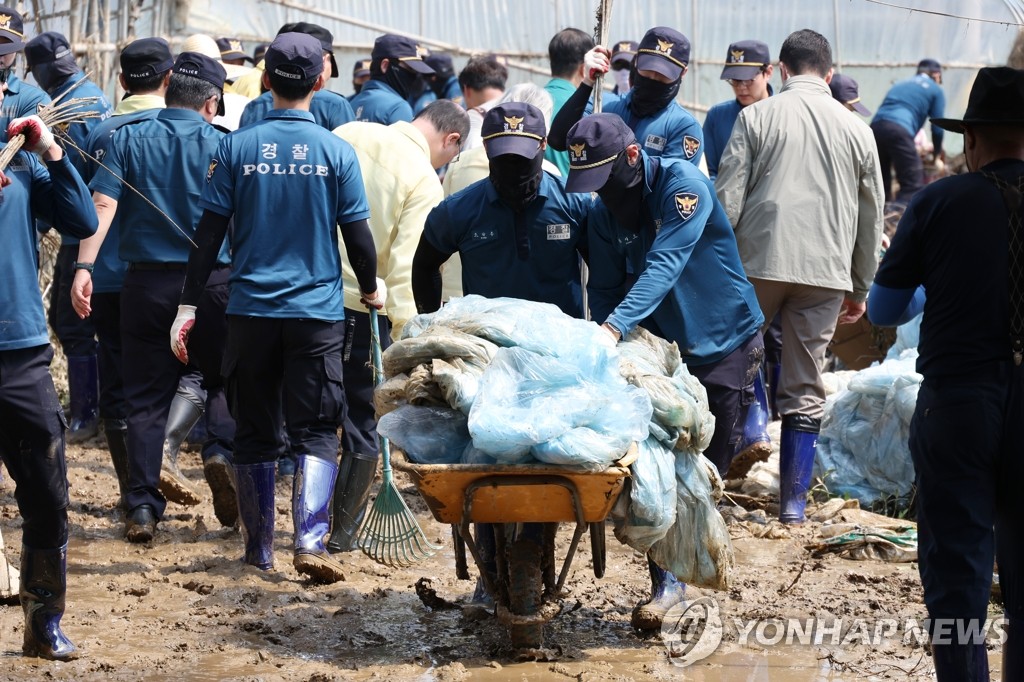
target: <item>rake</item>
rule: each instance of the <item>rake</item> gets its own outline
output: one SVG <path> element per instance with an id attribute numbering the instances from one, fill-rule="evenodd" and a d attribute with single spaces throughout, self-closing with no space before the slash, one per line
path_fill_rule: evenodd
<path id="1" fill-rule="evenodd" d="M 378 563 L 395 568 L 404 568 L 430 557 L 442 548 L 429 541 L 394 483 L 390 457 L 390 446 L 387 438 L 380 437 L 380 447 L 382 455 L 382 485 L 361 529 L 358 538 L 358 544 L 365 554 Z M 370 321 L 373 371 L 375 386 L 383 382 L 383 376 L 377 310 L 370 307 Z"/>

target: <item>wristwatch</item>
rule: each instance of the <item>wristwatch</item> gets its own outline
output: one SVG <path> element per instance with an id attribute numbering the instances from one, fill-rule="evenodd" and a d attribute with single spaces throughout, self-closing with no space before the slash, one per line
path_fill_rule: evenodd
<path id="1" fill-rule="evenodd" d="M 91 262 L 82 262 L 74 261 L 74 270 L 87 270 L 91 275 L 94 271 L 95 264 Z"/>

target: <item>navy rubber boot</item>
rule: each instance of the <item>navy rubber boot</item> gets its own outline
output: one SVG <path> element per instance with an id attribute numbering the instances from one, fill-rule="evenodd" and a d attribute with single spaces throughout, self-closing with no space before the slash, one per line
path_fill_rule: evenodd
<path id="1" fill-rule="evenodd" d="M 799 524 L 804 522 L 807 497 L 814 465 L 816 444 L 820 427 L 820 419 L 797 415 L 786 415 L 782 421 L 780 452 L 780 501 L 779 520 L 786 524 Z"/>
<path id="2" fill-rule="evenodd" d="M 78 657 L 77 648 L 60 629 L 60 622 L 65 610 L 66 580 L 66 544 L 56 549 L 38 550 L 22 544 L 20 597 L 25 619 L 23 654 L 53 660 L 71 660 Z"/>
<path id="3" fill-rule="evenodd" d="M 335 483 L 333 497 L 332 531 L 326 547 L 331 552 L 347 552 L 358 549 L 357 538 L 368 505 L 370 489 L 376 476 L 377 462 L 378 456 L 343 451 L 341 458 Z"/>
<path id="4" fill-rule="evenodd" d="M 749 406 L 743 432 L 743 437 L 725 475 L 727 480 L 744 478 L 754 464 L 768 459 L 772 450 L 770 437 L 767 431 L 769 416 L 767 401 L 762 372 L 759 371 L 754 383 L 755 401 Z"/>
<path id="5" fill-rule="evenodd" d="M 674 606 L 685 600 L 686 584 L 678 581 L 674 575 L 660 567 L 648 556 L 648 565 L 652 583 L 651 592 L 651 597 L 634 608 L 631 618 L 631 626 L 637 630 L 660 630 L 666 613 Z"/>
<path id="6" fill-rule="evenodd" d="M 118 481 L 119 497 L 117 509 L 126 510 L 126 500 L 128 489 L 128 456 L 126 439 L 127 435 L 127 426 L 125 420 L 119 419 L 104 419 L 104 430 L 114 470 Z"/>
<path id="7" fill-rule="evenodd" d="M 323 541 L 330 530 L 330 505 L 338 468 L 336 464 L 321 458 L 300 454 L 296 459 L 296 470 L 293 485 L 292 505 L 294 529 L 294 552 L 293 565 L 300 574 L 307 575 L 316 582 L 333 583 L 345 579 L 342 564 L 327 551 Z"/>
<path id="8" fill-rule="evenodd" d="M 66 444 L 82 443 L 98 434 L 98 403 L 99 395 L 97 355 L 67 357 L 68 367 L 69 405 L 70 418 L 68 430 L 66 434 Z"/>
<path id="9" fill-rule="evenodd" d="M 274 496 L 275 492 L 275 461 L 252 464 L 234 464 L 235 480 L 237 488 L 238 516 L 245 549 L 243 561 L 262 570 L 270 570 L 274 567 L 273 547 L 275 512 Z"/>
<path id="10" fill-rule="evenodd" d="M 983 642 L 975 643 L 954 643 L 932 644 L 933 662 L 938 682 L 989 682 L 990 678 L 986 648 Z M 1003 675 L 1003 680 L 1012 680 L 1021 679 L 1008 676 L 1004 666 Z"/>
<path id="11" fill-rule="evenodd" d="M 186 387 L 179 386 L 170 405 L 166 423 L 160 474 L 159 489 L 167 500 L 184 505 L 194 506 L 201 503 L 202 498 L 198 491 L 179 469 L 178 459 L 182 445 L 186 437 L 203 415 L 205 408 L 205 398 Z"/>

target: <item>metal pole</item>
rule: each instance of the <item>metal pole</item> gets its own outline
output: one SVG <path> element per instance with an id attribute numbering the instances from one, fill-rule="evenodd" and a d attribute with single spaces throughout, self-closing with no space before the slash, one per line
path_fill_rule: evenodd
<path id="1" fill-rule="evenodd" d="M 691 27 L 690 36 L 691 45 L 699 45 L 698 26 L 698 15 L 697 0 L 691 0 Z M 699 73 L 689 76 L 692 83 L 693 102 L 700 102 L 700 82 Z"/>
<path id="2" fill-rule="evenodd" d="M 840 31 L 839 6 L 839 0 L 833 0 L 834 18 L 834 30 L 835 34 L 834 41 L 834 60 L 836 65 L 836 69 L 840 71 L 842 70 Z"/>

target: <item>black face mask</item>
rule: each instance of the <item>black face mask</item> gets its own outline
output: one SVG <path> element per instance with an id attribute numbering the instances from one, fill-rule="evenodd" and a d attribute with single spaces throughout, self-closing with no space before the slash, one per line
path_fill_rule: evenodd
<path id="1" fill-rule="evenodd" d="M 536 198 L 542 179 L 542 165 L 544 157 L 542 150 L 538 152 L 534 158 L 529 159 L 513 154 L 503 154 L 489 160 L 489 178 L 502 202 L 518 213 Z"/>
<path id="2" fill-rule="evenodd" d="M 364 83 L 353 83 L 353 87 L 354 91 L 355 94 L 359 94 L 362 88 L 363 84 Z"/>
<path id="3" fill-rule="evenodd" d="M 391 87 L 404 99 L 417 98 L 422 94 L 426 85 L 424 80 L 419 74 L 400 67 L 395 63 L 391 63 L 386 73 L 383 73 L 382 80 Z"/>
<path id="4" fill-rule="evenodd" d="M 681 78 L 677 79 L 672 83 L 666 84 L 639 74 L 634 68 L 631 74 L 632 84 L 630 108 L 633 114 L 639 117 L 649 116 L 660 111 L 670 104 L 676 97 L 680 88 Z"/>
<path id="5" fill-rule="evenodd" d="M 640 160 L 633 166 L 629 165 L 625 150 L 618 155 L 613 163 L 609 179 L 597 193 L 621 227 L 631 232 L 639 232 L 640 226 L 643 195 L 643 164 Z"/>

